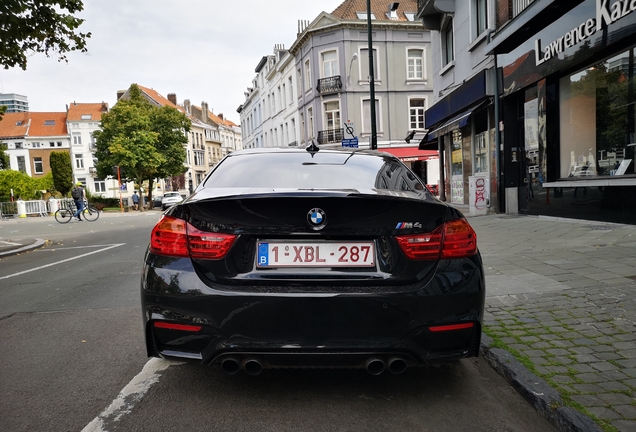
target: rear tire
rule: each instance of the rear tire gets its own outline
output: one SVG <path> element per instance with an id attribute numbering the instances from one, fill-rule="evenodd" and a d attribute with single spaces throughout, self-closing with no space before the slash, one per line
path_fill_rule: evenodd
<path id="1" fill-rule="evenodd" d="M 97 220 L 99 217 L 99 211 L 94 207 L 88 207 L 82 212 L 82 216 L 83 216 L 85 220 L 90 221 L 92 222 Z"/>
<path id="2" fill-rule="evenodd" d="M 60 209 L 55 212 L 55 218 L 58 223 L 67 223 L 72 219 L 73 215 L 73 214 L 70 210 L 66 209 Z"/>

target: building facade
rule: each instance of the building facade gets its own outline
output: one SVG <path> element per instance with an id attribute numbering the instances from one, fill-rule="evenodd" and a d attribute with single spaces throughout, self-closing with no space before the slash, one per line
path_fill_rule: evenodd
<path id="1" fill-rule="evenodd" d="M 468 207 L 471 214 L 483 214 L 497 211 L 496 205 L 498 197 L 497 180 L 497 164 L 494 57 L 485 55 L 484 50 L 491 31 L 495 26 L 495 0 L 474 0 L 438 1 L 419 1 L 418 15 L 426 28 L 431 29 L 432 71 L 432 80 L 435 90 L 434 99 L 424 115 L 428 133 L 420 143 L 420 149 L 437 148 L 440 153 L 440 198 L 454 204 Z"/>
<path id="2" fill-rule="evenodd" d="M 50 155 L 52 151 L 59 151 L 70 153 L 70 138 L 67 128 L 65 112 L 19 112 L 15 113 L 6 113 L 0 123 L 0 141 L 6 145 L 6 152 L 9 156 L 10 169 L 23 172 L 34 178 L 42 177 L 51 171 L 50 162 Z"/>
<path id="3" fill-rule="evenodd" d="M 107 197 L 118 197 L 119 184 L 116 175 L 103 179 L 97 177 L 95 165 L 95 156 L 96 146 L 93 133 L 100 129 L 101 115 L 108 112 L 108 105 L 104 103 L 78 103 L 74 102 L 67 106 L 66 124 L 71 143 L 70 148 L 70 155 L 73 168 L 74 183 L 81 182 L 92 193 Z"/>
<path id="4" fill-rule="evenodd" d="M 275 47 L 274 56 L 263 56 L 256 69 L 257 74 L 246 94 L 246 102 L 239 107 L 242 125 L 253 132 L 248 139 L 250 145 L 275 146 L 305 146 L 314 141 L 321 147 L 340 147 L 348 145 L 364 148 L 369 147 L 372 131 L 370 85 L 370 53 L 373 58 L 377 144 L 378 150 L 395 153 L 428 183 L 436 184 L 439 174 L 437 151 L 418 150 L 418 143 L 425 134 L 424 112 L 432 100 L 433 90 L 430 34 L 416 18 L 418 1 L 391 2 L 379 0 L 371 1 L 372 34 L 373 44 L 370 52 L 369 47 L 366 6 L 359 1 L 347 0 L 331 13 L 322 13 L 311 22 L 300 21 L 296 39 L 288 51 Z"/>
<path id="5" fill-rule="evenodd" d="M 497 31 L 485 51 L 494 54 L 501 69 L 501 85 L 503 169 L 502 185 L 505 190 L 505 205 L 512 212 L 635 224 L 636 220 L 636 173 L 634 167 L 636 144 L 636 70 L 634 66 L 636 53 L 636 2 L 584 0 L 571 2 L 541 1 L 520 4 L 498 1 Z"/>
<path id="6" fill-rule="evenodd" d="M 27 96 L 12 93 L 6 94 L 0 93 L 0 106 L 6 106 L 6 113 L 25 112 L 29 112 L 29 107 L 28 100 Z"/>

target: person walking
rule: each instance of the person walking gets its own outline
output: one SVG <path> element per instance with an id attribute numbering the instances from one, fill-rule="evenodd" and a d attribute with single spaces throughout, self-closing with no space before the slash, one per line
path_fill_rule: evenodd
<path id="1" fill-rule="evenodd" d="M 135 192 L 134 190 L 134 194 L 132 196 L 132 200 L 134 207 L 135 210 L 138 210 L 139 208 L 139 197 L 136 190 Z"/>
<path id="2" fill-rule="evenodd" d="M 80 215 L 84 209 L 84 202 L 86 195 L 83 186 L 81 182 L 77 182 L 75 187 L 72 189 L 71 194 L 76 206 L 77 210 L 73 216 L 74 216 L 77 221 L 81 221 Z"/>

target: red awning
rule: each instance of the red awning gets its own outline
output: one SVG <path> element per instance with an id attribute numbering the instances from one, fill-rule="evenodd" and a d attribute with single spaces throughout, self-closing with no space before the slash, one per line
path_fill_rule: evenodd
<path id="1" fill-rule="evenodd" d="M 405 162 L 419 161 L 433 159 L 438 159 L 439 157 L 438 151 L 434 150 L 420 150 L 416 147 L 394 147 L 392 148 L 378 148 L 379 151 L 386 152 L 394 155 L 400 159 Z"/>

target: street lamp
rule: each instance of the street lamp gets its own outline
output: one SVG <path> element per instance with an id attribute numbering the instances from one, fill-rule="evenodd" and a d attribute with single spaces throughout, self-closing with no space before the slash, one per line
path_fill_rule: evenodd
<path id="1" fill-rule="evenodd" d="M 377 150 L 377 137 L 376 124 L 375 103 L 374 72 L 373 51 L 372 30 L 371 19 L 371 13 L 370 0 L 367 0 L 367 19 L 368 41 L 369 63 L 369 73 L 370 95 L 370 104 L 371 126 L 371 133 L 370 146 L 372 150 Z"/>

